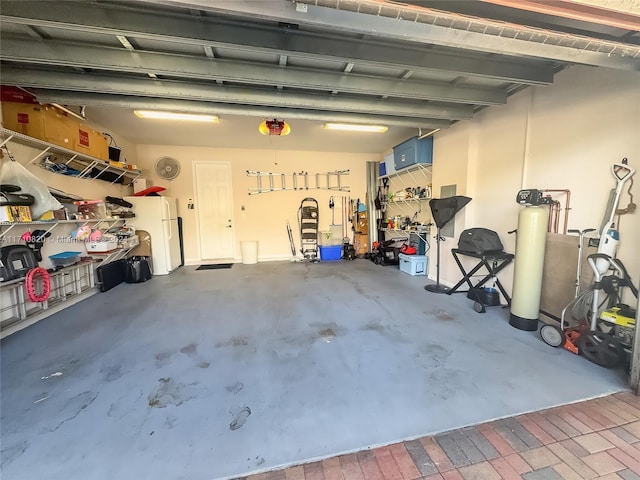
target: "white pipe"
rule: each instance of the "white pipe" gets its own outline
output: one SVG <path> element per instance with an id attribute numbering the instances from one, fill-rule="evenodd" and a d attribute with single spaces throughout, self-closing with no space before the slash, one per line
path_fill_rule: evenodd
<path id="1" fill-rule="evenodd" d="M 529 91 L 529 95 L 525 127 L 525 135 L 524 144 L 523 159 L 521 181 L 521 190 L 527 188 L 526 183 L 526 177 L 530 156 L 531 119 L 533 104 L 533 99 L 534 89 L 530 87 Z"/>

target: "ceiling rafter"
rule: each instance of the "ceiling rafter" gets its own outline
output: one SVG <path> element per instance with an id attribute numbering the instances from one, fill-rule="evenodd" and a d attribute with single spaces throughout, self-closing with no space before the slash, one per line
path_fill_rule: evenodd
<path id="1" fill-rule="evenodd" d="M 143 78 L 130 78 L 108 75 L 84 75 L 49 71 L 45 76 L 41 70 L 6 66 L 3 70 L 2 75 L 4 84 L 36 88 L 56 89 L 148 97 L 158 97 L 241 104 L 337 111 L 356 113 L 401 116 L 417 118 L 452 119 L 456 120 L 472 118 L 473 114 L 472 107 L 460 105 L 450 105 L 422 104 L 418 102 L 381 101 L 372 97 L 371 99 L 340 96 L 327 97 L 322 95 L 282 91 L 262 90 L 223 86 L 213 89 L 208 84 L 160 80 L 151 81 Z"/>
<path id="2" fill-rule="evenodd" d="M 107 103 L 114 105 L 136 104 L 212 108 L 235 115 L 265 115 L 266 110 L 315 118 L 328 117 L 424 128 L 443 128 L 456 121 L 472 118 L 479 109 L 506 103 L 507 96 L 531 85 L 550 85 L 556 72 L 569 65 L 581 64 L 640 71 L 640 48 L 623 32 L 560 22 L 536 23 L 536 17 L 518 17 L 502 11 L 502 20 L 482 18 L 483 8 L 468 7 L 459 13 L 424 8 L 414 0 L 402 4 L 389 0 L 233 0 L 143 0 L 122 2 L 113 0 L 57 1 L 55 10 L 48 2 L 3 0 L 0 22 L 4 84 L 34 88 L 53 102 L 70 104 L 68 100 Z M 559 31 L 542 29 L 551 25 Z M 295 8 L 302 2 L 306 8 Z"/>
<path id="3" fill-rule="evenodd" d="M 256 52 L 296 55 L 322 60 L 334 60 L 374 66 L 393 66 L 399 69 L 429 72 L 446 71 L 456 75 L 464 75 L 484 77 L 529 84 L 548 84 L 552 82 L 554 70 L 551 65 L 541 62 L 521 61 L 493 56 L 490 61 L 484 61 L 476 55 L 460 53 L 452 54 L 413 47 L 402 48 L 380 41 L 351 39 L 347 41 L 337 36 L 255 25 L 248 28 L 246 23 L 212 18 L 175 15 L 169 16 L 146 10 L 124 9 L 98 4 L 87 5 L 74 2 L 56 2 L 56 9 L 51 9 L 47 2 L 35 1 L 24 2 L 3 1 L 0 21 L 5 22 L 102 34 L 129 35 L 133 37 L 202 46 L 206 44 L 216 47 L 249 49 Z"/>
<path id="4" fill-rule="evenodd" d="M 288 67 L 199 57 L 179 56 L 169 54 L 138 51 L 133 54 L 121 49 L 73 44 L 62 42 L 35 43 L 20 39 L 2 37 L 2 55 L 4 60 L 23 63 L 50 65 L 72 66 L 128 73 L 151 73 L 170 77 L 194 79 L 215 79 L 222 81 L 284 86 L 325 91 L 336 91 L 375 95 L 386 95 L 399 98 L 409 98 L 471 104 L 493 105 L 506 103 L 506 95 L 503 90 L 420 81 L 414 81 L 321 71 L 296 67 Z"/>
<path id="5" fill-rule="evenodd" d="M 296 10 L 295 2 L 278 1 L 258 2 L 247 0 L 237 0 L 230 2 L 223 0 L 141 0 L 153 4 L 201 5 L 207 11 L 230 15 L 243 15 L 258 19 L 293 23 L 319 27 L 331 27 L 338 30 L 387 38 L 505 55 L 524 56 L 549 60 L 630 70 L 640 70 L 640 46 L 531 27 L 436 10 L 418 6 L 372 0 L 354 0 L 344 3 L 344 7 L 338 2 L 329 6 L 316 6 L 317 0 L 300 0 L 308 6 L 304 12 Z"/>
<path id="6" fill-rule="evenodd" d="M 420 128 L 425 129 L 439 129 L 448 128 L 451 124 L 448 120 L 428 119 L 416 119 L 386 115 L 366 115 L 354 113 L 261 106 L 241 106 L 219 103 L 156 98 L 144 98 L 123 95 L 117 96 L 106 94 L 35 89 L 38 99 L 43 102 L 73 105 L 86 105 L 96 107 L 111 107 L 137 109 L 164 110 L 182 112 L 229 115 L 248 115 L 260 117 L 285 117 L 289 119 L 295 119 L 352 123 L 369 123 L 373 121 L 391 126 Z"/>

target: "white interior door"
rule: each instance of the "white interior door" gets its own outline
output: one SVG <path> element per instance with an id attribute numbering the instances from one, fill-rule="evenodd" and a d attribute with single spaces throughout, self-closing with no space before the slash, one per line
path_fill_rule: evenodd
<path id="1" fill-rule="evenodd" d="M 214 163 L 196 162 L 194 167 L 196 198 L 200 250 L 201 260 L 218 259 L 228 259 L 234 257 L 234 240 L 231 173 L 231 169 L 229 163 Z"/>

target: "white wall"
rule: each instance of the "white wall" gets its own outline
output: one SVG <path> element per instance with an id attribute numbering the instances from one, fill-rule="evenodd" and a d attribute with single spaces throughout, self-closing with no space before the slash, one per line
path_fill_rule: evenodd
<path id="1" fill-rule="evenodd" d="M 457 182 L 459 194 L 466 193 L 474 199 L 459 215 L 458 222 L 463 224 L 462 228 L 485 227 L 498 232 L 507 251 L 515 251 L 515 237 L 506 233 L 515 228 L 520 207 L 515 201 L 516 194 L 521 188 L 571 189 L 569 228 L 583 229 L 600 226 L 610 189 L 616 186 L 610 165 L 628 156 L 630 166 L 640 170 L 640 73 L 583 67 L 574 67 L 557 74 L 553 85 L 529 88 L 510 97 L 506 106 L 489 108 L 477 114 L 473 121 L 461 123 L 436 134 L 434 157 L 434 192 L 439 192 L 439 186 Z M 640 212 L 622 217 L 620 224 L 621 242 L 618 254 L 636 282 L 640 274 Z M 449 252 L 445 250 L 442 255 L 441 277 L 447 285 L 457 282 L 461 275 Z M 502 283 L 510 290 L 513 271 L 508 269 L 501 274 Z M 634 191 L 636 202 L 640 197 L 640 174 L 636 174 Z M 430 277 L 435 275 L 435 248 L 431 248 Z M 629 197 L 625 191 L 620 203 L 620 209 L 627 205 Z M 447 245 L 448 249 L 457 245 L 457 239 Z M 456 235 L 462 230 L 456 224 Z"/>
<path id="2" fill-rule="evenodd" d="M 340 195 L 350 195 L 353 199 L 360 198 L 364 203 L 366 184 L 366 161 L 378 161 L 377 155 L 364 154 L 291 151 L 269 151 L 245 149 L 232 149 L 151 145 L 139 145 L 137 151 L 138 164 L 143 169 L 143 176 L 149 179 L 153 185 L 163 186 L 168 189 L 162 194 L 177 198 L 179 215 L 183 217 L 185 257 L 185 263 L 192 264 L 201 262 L 196 223 L 197 211 L 186 209 L 189 199 L 196 200 L 192 164 L 197 161 L 230 162 L 232 170 L 233 204 L 234 210 L 235 258 L 240 259 L 240 241 L 259 240 L 259 260 L 288 259 L 291 255 L 286 228 L 286 220 L 291 223 L 298 251 L 301 245 L 297 225 L 297 211 L 302 198 L 313 197 L 320 203 L 320 230 L 326 230 L 331 221 L 331 212 L 328 206 L 330 196 L 335 196 L 335 223 L 341 223 Z M 312 174 L 338 170 L 351 170 L 343 183 L 351 187 L 351 193 L 343 193 L 320 190 L 271 192 L 248 196 L 248 189 L 257 187 L 256 178 L 247 176 L 247 170 L 287 173 L 305 171 Z M 177 178 L 171 181 L 163 180 L 156 176 L 153 169 L 156 160 L 162 156 L 171 156 L 181 163 L 181 172 Z M 349 232 L 352 239 L 350 223 Z"/>

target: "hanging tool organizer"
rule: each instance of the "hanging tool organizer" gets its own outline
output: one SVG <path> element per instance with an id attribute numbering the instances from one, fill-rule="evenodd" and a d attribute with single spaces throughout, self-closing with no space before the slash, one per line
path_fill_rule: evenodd
<path id="1" fill-rule="evenodd" d="M 309 174 L 308 172 L 295 172 L 291 174 L 280 174 L 268 172 L 254 171 L 247 170 L 247 176 L 256 177 L 257 187 L 249 189 L 249 195 L 278 191 L 295 190 L 325 190 L 349 192 L 351 187 L 343 185 L 343 177 L 349 175 L 350 170 L 342 170 L 324 173 Z"/>

